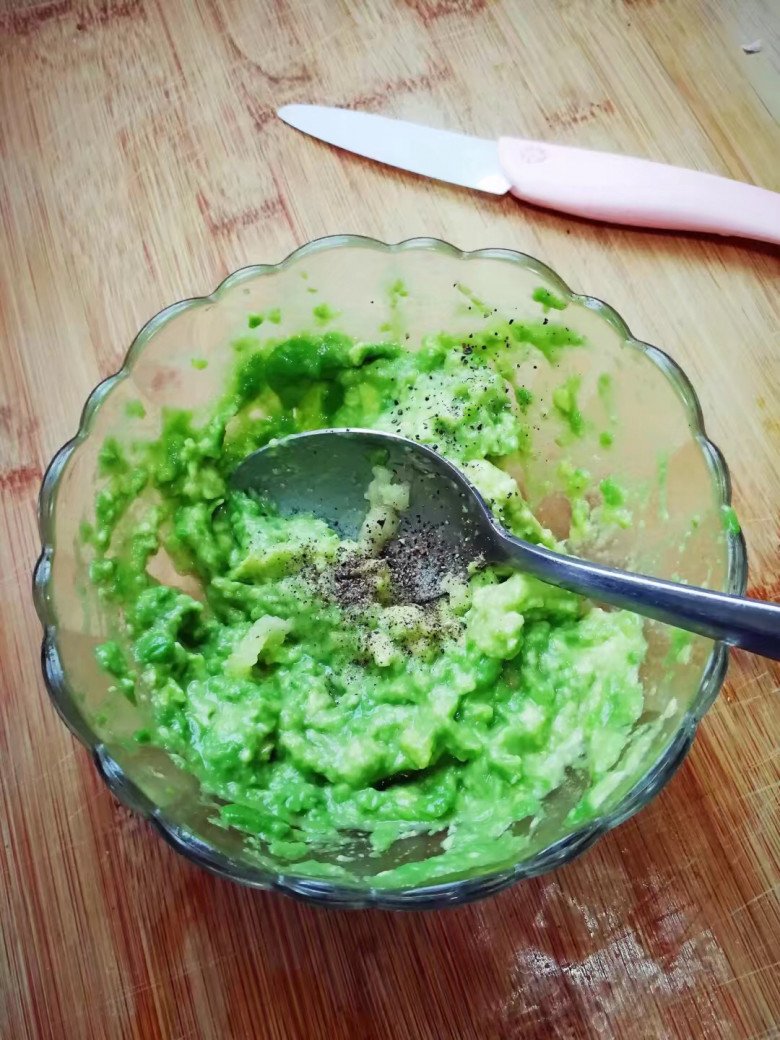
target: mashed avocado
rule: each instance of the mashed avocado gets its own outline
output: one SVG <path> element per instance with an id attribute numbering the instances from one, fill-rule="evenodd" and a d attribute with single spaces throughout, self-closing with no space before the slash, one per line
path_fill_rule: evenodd
<path id="1" fill-rule="evenodd" d="M 207 418 L 169 409 L 159 439 L 125 448 L 108 439 L 100 456 L 103 484 L 86 537 L 93 549 L 91 577 L 121 620 L 114 639 L 98 648 L 98 658 L 119 692 L 137 703 L 147 722 L 136 738 L 164 749 L 215 799 L 222 824 L 243 830 L 259 853 L 307 874 L 348 872 L 351 852 L 362 840 L 379 856 L 405 837 L 423 832 L 441 836 L 427 860 L 382 867 L 376 884 L 418 884 L 469 868 L 486 868 L 519 853 L 527 832 L 543 818 L 545 798 L 574 774 L 581 779 L 575 818 L 593 813 L 643 708 L 639 672 L 645 651 L 641 619 L 630 613 L 607 611 L 520 573 L 491 566 L 447 582 L 447 594 L 432 602 L 416 602 L 389 564 L 397 519 L 409 505 L 407 490 L 378 465 L 366 494 L 366 520 L 358 543 L 348 543 L 315 516 L 281 517 L 270 502 L 228 489 L 228 477 L 241 458 L 276 436 L 326 426 L 362 426 L 402 433 L 431 445 L 463 468 L 510 531 L 539 543 L 557 544 L 535 518 L 500 461 L 525 450 L 529 433 L 523 417 L 531 396 L 506 382 L 502 358 L 508 343 L 531 345 L 546 357 L 578 341 L 567 329 L 548 322 L 482 335 L 478 343 L 433 336 L 414 351 L 389 342 L 363 343 L 334 332 L 264 342 L 250 337 L 235 344 L 236 363 L 225 394 Z M 163 554 L 190 583 L 162 582 L 151 576 Z"/>

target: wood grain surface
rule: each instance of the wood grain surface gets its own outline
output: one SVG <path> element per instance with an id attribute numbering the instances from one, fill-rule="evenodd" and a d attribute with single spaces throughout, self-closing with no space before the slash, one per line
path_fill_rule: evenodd
<path id="1" fill-rule="evenodd" d="M 417 234 L 441 236 L 463 247 L 508 246 L 539 255 L 576 288 L 609 299 L 640 337 L 662 345 L 685 367 L 700 392 L 709 431 L 726 454 L 751 556 L 751 594 L 780 601 L 780 259 L 768 246 L 597 226 L 390 171 L 305 139 L 274 118 L 277 105 L 307 100 L 353 106 L 489 136 L 505 132 L 634 153 L 780 188 L 780 11 L 774 0 L 423 0 L 349 3 L 344 0 L 0 0 L 0 1035 L 5 1038 L 421 1038 L 767 1038 L 780 1036 L 780 672 L 775 664 L 735 653 L 725 687 L 683 768 L 650 807 L 564 869 L 474 906 L 424 915 L 324 911 L 215 880 L 182 860 L 111 797 L 49 703 L 38 670 L 39 629 L 28 590 L 37 550 L 35 500 L 42 470 L 55 449 L 72 434 L 89 388 L 117 367 L 136 328 L 167 302 L 211 290 L 230 270 L 252 262 L 275 261 L 312 237 L 349 230 L 393 241 Z"/>

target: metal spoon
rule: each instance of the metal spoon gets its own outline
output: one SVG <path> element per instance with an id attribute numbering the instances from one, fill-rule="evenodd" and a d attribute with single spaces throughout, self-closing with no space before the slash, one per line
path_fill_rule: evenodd
<path id="1" fill-rule="evenodd" d="M 562 554 L 510 535 L 498 522 L 480 494 L 458 468 L 431 448 L 398 435 L 363 429 L 327 429 L 292 435 L 276 441 L 245 458 L 230 479 L 234 489 L 253 490 L 274 502 L 283 515 L 311 513 L 326 521 L 345 538 L 356 538 L 367 510 L 365 494 L 374 466 L 381 464 L 410 487 L 410 507 L 403 515 L 392 547 L 396 557 L 415 562 L 417 599 L 441 596 L 440 580 L 480 558 L 486 563 L 510 564 L 552 585 L 775 659 L 780 659 L 780 606 L 636 574 Z"/>

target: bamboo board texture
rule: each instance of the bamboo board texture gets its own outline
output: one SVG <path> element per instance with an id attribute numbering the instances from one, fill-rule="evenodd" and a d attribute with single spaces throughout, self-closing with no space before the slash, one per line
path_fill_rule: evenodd
<path id="1" fill-rule="evenodd" d="M 291 100 L 344 104 L 489 136 L 503 132 L 643 155 L 780 188 L 780 12 L 773 0 L 433 0 L 357 3 L 316 0 L 51 0 L 39 4 L 0 0 L 0 847 L 0 1034 L 4 1038 L 431 1038 L 780 1037 L 780 828 L 778 666 L 735 652 L 727 683 L 682 769 L 652 805 L 566 868 L 474 906 L 426 915 L 324 911 L 220 881 L 187 864 L 110 796 L 48 702 L 38 670 L 39 629 L 28 590 L 37 547 L 35 499 L 42 470 L 55 449 L 73 433 L 87 391 L 117 366 L 135 330 L 172 300 L 210 291 L 232 268 L 277 260 L 310 238 L 348 230 L 394 241 L 417 234 L 443 237 L 465 248 L 500 245 L 535 253 L 576 288 L 609 299 L 639 337 L 663 346 L 683 365 L 699 390 L 710 434 L 726 453 L 750 554 L 752 594 L 780 601 L 780 260 L 771 247 L 594 225 L 390 171 L 309 141 L 274 119 L 274 108 Z"/>

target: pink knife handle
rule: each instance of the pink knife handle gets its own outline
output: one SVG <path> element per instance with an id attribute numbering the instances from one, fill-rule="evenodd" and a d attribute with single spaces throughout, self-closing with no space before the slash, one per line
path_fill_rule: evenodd
<path id="1" fill-rule="evenodd" d="M 780 244 L 780 193 L 710 174 L 631 157 L 539 142 L 503 137 L 498 142 L 499 161 L 515 196 L 526 201 L 586 218 L 628 225 L 703 232 L 750 238 Z"/>

